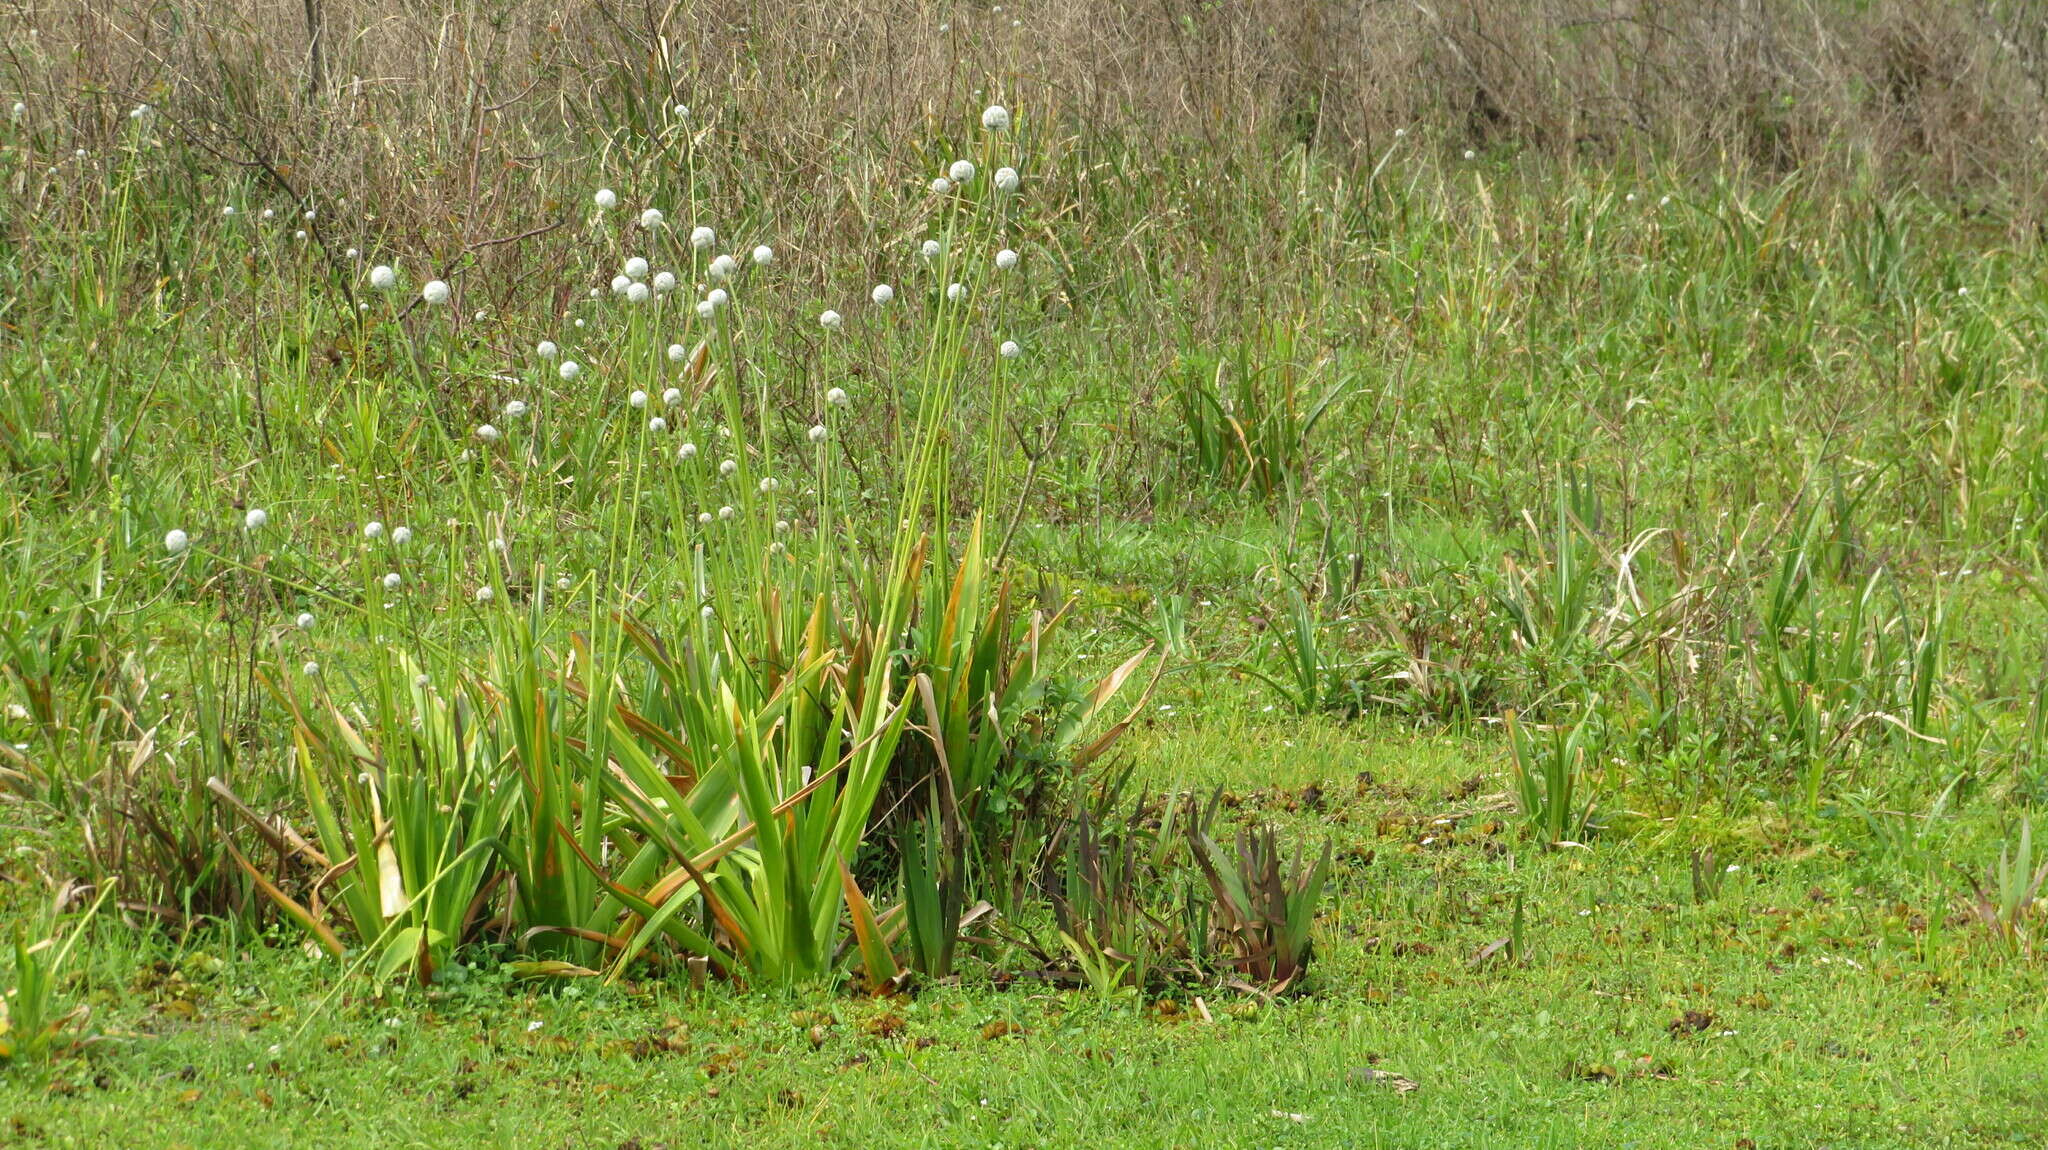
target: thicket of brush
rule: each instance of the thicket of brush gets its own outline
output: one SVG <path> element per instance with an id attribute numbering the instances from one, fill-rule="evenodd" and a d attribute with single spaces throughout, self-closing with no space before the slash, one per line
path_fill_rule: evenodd
<path id="1" fill-rule="evenodd" d="M 17 9 L 3 65 L 7 87 L 31 97 L 37 121 L 71 144 L 105 145 L 133 103 L 157 105 L 206 167 L 245 168 L 293 198 L 376 207 L 376 233 L 446 264 L 484 239 L 519 233 L 581 196 L 579 167 L 602 159 L 652 166 L 657 157 L 629 143 L 662 127 L 676 102 L 720 110 L 718 135 L 696 172 L 722 199 L 775 188 L 784 240 L 824 252 L 901 221 L 901 207 L 875 194 L 927 160 L 949 109 L 971 104 L 995 76 L 1011 102 L 1035 109 L 1054 159 L 1040 175 L 1086 212 L 1115 211 L 1136 184 L 1214 204 L 1248 187 L 1289 185 L 1262 173 L 1294 146 L 1364 173 L 1401 132 L 1446 155 L 1472 147 L 1639 167 L 1653 160 L 1794 172 L 1829 184 L 1934 180 L 2011 208 L 2015 229 L 2034 226 L 2048 169 L 2048 11 L 2036 0 L 1879 0 L 1873 3 L 1714 0 L 1678 6 L 1547 0 L 1541 2 L 1154 4 L 730 4 L 505 2 L 485 5 L 323 0 L 253 6 L 120 1 Z M 487 266 L 516 266 L 536 248 L 477 252 Z"/>

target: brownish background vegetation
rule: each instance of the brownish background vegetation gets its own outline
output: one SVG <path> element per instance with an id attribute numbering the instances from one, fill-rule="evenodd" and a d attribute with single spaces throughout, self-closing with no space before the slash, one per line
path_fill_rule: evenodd
<path id="1" fill-rule="evenodd" d="M 838 195 L 850 153 L 869 171 L 900 170 L 935 116 L 953 117 L 999 76 L 1000 98 L 1030 110 L 1042 132 L 1128 139 L 1200 157 L 1219 177 L 1295 144 L 1365 163 L 1401 129 L 1444 148 L 1514 148 L 1561 156 L 1705 158 L 1863 178 L 2003 186 L 2016 202 L 2036 199 L 2048 134 L 2048 6 L 2037 0 L 1692 0 L 1397 0 L 1250 2 L 1036 0 L 1005 5 L 868 0 L 848 4 L 658 0 L 431 2 L 427 0 L 27 0 L 9 5 L 3 79 L 81 141 L 112 130 L 133 102 L 152 101 L 231 161 L 264 162 L 330 197 L 379 193 L 383 210 L 424 221 L 453 209 L 473 231 L 505 211 L 550 151 L 657 125 L 678 100 L 715 114 L 731 142 L 716 158 L 740 174 L 818 193 L 818 212 L 856 211 L 858 198 Z"/>

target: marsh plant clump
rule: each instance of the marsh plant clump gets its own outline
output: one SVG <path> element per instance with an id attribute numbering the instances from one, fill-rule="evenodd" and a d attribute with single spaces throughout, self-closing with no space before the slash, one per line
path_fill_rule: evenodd
<path id="1" fill-rule="evenodd" d="M 317 1099 L 370 1089 L 360 1066 L 314 1087 L 321 1059 L 398 1058 L 462 1136 L 492 1137 L 485 1073 L 602 1079 L 590 1129 L 629 1145 L 647 1121 L 611 1090 L 640 1061 L 688 1055 L 689 1107 L 796 1136 L 902 1132 L 857 1077 L 977 1145 L 1070 1123 L 1075 1142 L 1266 1143 L 1281 1129 L 1340 1145 L 1471 1124 L 1455 1081 L 1497 1097 L 1505 1128 L 1566 1142 L 1622 1119 L 1653 1142 L 1969 1143 L 2024 1131 L 2048 909 L 2041 851 L 2048 468 L 2038 150 L 2010 56 L 2031 42 L 1924 10 L 1750 14 L 1800 61 L 1743 48 L 1756 75 L 1703 74 L 1689 62 L 1755 29 L 1702 10 L 1642 42 L 1551 3 L 1488 26 L 1307 6 L 1270 26 L 1238 14 L 990 8 L 910 16 L 651 13 L 648 36 L 577 13 L 500 26 L 464 11 L 441 29 L 315 4 L 316 48 L 256 15 L 150 22 L 147 54 L 38 25 L 0 133 L 0 705 L 0 904 L 21 924 L 0 977 L 0 1072 L 56 1107 L 99 1071 L 107 1100 L 66 1119 L 111 1137 L 134 1090 L 176 1079 L 197 1129 L 220 1133 L 245 1093 L 304 1135 Z M 1625 124 L 1555 99 L 1641 82 L 1627 60 L 1728 106 L 1635 89 Z M 1963 1107 L 1910 1089 L 1931 1045 L 1981 1058 Z M 1116 69 L 1072 49 L 1083 25 L 1126 46 Z M 443 1025 L 460 1016 L 484 1045 L 457 1053 Z M 1098 1090 L 1048 1050 L 1133 1087 Z M 561 1121 L 525 1087 L 506 1112 Z"/>

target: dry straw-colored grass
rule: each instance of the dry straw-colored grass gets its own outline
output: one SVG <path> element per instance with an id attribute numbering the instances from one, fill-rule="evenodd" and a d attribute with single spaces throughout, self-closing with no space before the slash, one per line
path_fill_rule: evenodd
<path id="1" fill-rule="evenodd" d="M 312 200 L 347 205 L 395 239 L 443 254 L 526 228 L 598 168 L 551 162 L 610 150 L 610 177 L 647 191 L 675 155 L 629 144 L 668 122 L 670 104 L 688 102 L 713 129 L 693 177 L 706 193 L 779 202 L 777 233 L 820 245 L 886 230 L 885 192 L 931 164 L 919 151 L 960 131 L 985 95 L 1030 110 L 1040 157 L 1126 169 L 1171 157 L 1175 179 L 1238 180 L 1301 144 L 1340 163 L 1368 164 L 1398 128 L 1445 152 L 1476 146 L 1625 162 L 1694 160 L 1863 181 L 1924 180 L 2035 204 L 2048 147 L 2048 11 L 2042 0 L 1358 0 L 1354 1 L 1032 0 L 1016 3 L 579 0 L 17 0 L 5 14 L 4 86 L 27 93 L 56 135 L 86 142 L 115 131 L 132 103 L 149 100 L 205 152 Z"/>

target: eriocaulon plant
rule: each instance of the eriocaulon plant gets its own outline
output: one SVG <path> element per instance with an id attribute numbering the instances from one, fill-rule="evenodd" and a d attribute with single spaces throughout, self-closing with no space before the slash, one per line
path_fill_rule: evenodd
<path id="1" fill-rule="evenodd" d="M 401 304 L 398 272 L 379 264 L 367 279 L 382 334 L 431 406 L 425 422 L 468 524 L 431 544 L 408 528 L 365 522 L 354 580 L 307 570 L 299 587 L 362 615 L 374 642 L 414 652 L 380 660 L 361 699 L 315 659 L 290 679 L 300 775 L 317 842 L 303 861 L 326 870 L 303 903 L 274 875 L 260 876 L 266 893 L 331 949 L 370 947 L 379 973 L 434 974 L 454 948 L 494 922 L 549 959 L 582 969 L 602 956 L 616 975 L 661 939 L 736 977 L 784 983 L 833 973 L 841 961 L 845 899 L 866 903 L 848 869 L 866 840 L 872 810 L 917 700 L 916 681 L 931 660 L 952 716 L 984 710 L 960 691 L 989 693 L 1032 676 L 987 665 L 993 647 L 955 631 L 989 579 L 977 518 L 956 564 L 947 537 L 956 509 L 949 445 L 962 418 L 961 381 L 973 374 L 990 423 L 979 497 L 996 499 L 1006 479 L 998 428 L 1018 343 L 983 337 L 1003 316 L 1004 283 L 1023 274 L 1005 224 L 1020 181 L 1005 160 L 1010 113 L 994 106 L 982 114 L 981 153 L 932 180 L 918 288 L 874 283 L 863 306 L 820 313 L 821 365 L 810 394 L 782 387 L 748 294 L 774 292 L 778 257 L 767 243 L 726 253 L 692 186 L 684 224 L 649 206 L 613 231 L 616 191 L 595 195 L 590 240 L 622 258 L 619 272 L 570 328 L 536 346 L 533 365 L 486 421 L 459 426 L 442 382 L 462 351 L 453 328 L 456 287 L 434 278 Z M 852 515 L 842 423 L 879 379 L 895 391 L 864 398 L 895 413 L 891 480 L 861 494 L 881 515 Z M 568 519 L 593 529 L 583 578 L 524 554 L 561 547 L 544 529 Z M 953 573 L 944 627 L 908 642 L 928 571 Z M 240 548 L 203 552 L 200 561 L 247 568 L 268 513 L 250 513 Z M 490 654 L 476 666 L 470 636 L 439 637 L 437 613 L 469 616 Z M 909 367 L 862 362 L 869 347 L 922 347 Z M 935 716 L 922 726 L 937 740 L 963 737 L 967 724 Z M 200 551 L 182 529 L 164 541 L 174 556 Z M 972 780 L 991 767 L 985 750 L 962 762 Z M 1127 666 L 1091 699 L 1092 710 L 1131 672 Z M 317 589 L 355 582 L 361 598 Z"/>

